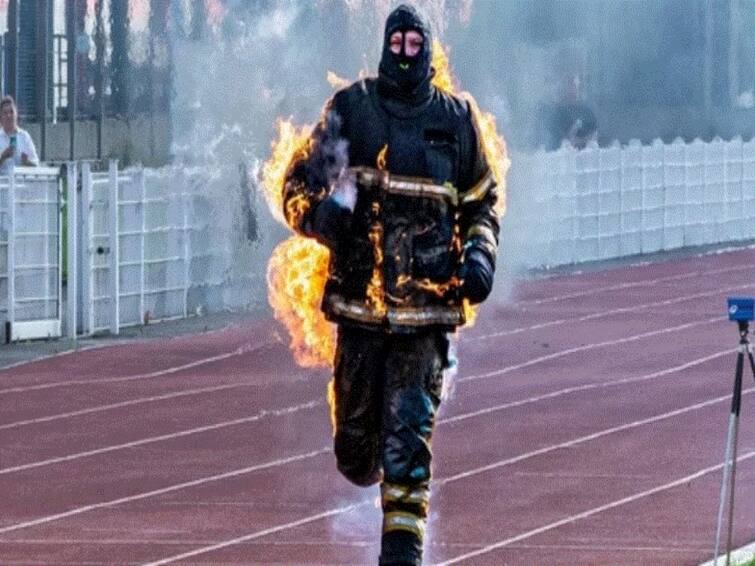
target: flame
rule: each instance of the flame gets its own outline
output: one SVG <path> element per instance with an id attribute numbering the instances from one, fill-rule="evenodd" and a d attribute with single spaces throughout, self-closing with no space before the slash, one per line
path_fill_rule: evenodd
<path id="1" fill-rule="evenodd" d="M 468 101 L 478 124 L 483 150 L 497 184 L 497 199 L 495 210 L 500 219 L 504 214 L 506 206 L 506 176 L 510 166 L 510 162 L 504 138 L 497 133 L 496 120 L 493 114 L 481 111 L 474 97 L 469 92 L 465 92 L 460 96 Z"/>
<path id="2" fill-rule="evenodd" d="M 461 280 L 454 276 L 446 282 L 442 283 L 434 282 L 428 278 L 416 279 L 406 274 L 400 274 L 397 278 L 396 286 L 399 288 L 410 284 L 413 288 L 432 293 L 439 297 L 443 297 L 451 290 L 457 287 L 461 284 Z"/>
<path id="3" fill-rule="evenodd" d="M 468 328 L 474 325 L 478 314 L 477 307 L 472 305 L 471 304 L 468 299 L 464 298 L 462 304 L 465 321 L 464 328 Z"/>
<path id="4" fill-rule="evenodd" d="M 336 400 L 335 381 L 335 377 L 330 379 L 327 385 L 326 397 L 329 406 L 333 437 L 335 437 L 336 431 Z"/>
<path id="5" fill-rule="evenodd" d="M 387 144 L 379 151 L 376 162 L 377 169 L 381 171 L 386 171 L 388 146 Z"/>
<path id="6" fill-rule="evenodd" d="M 286 202 L 286 204 L 284 213 L 286 221 L 289 226 L 298 226 L 300 222 L 299 222 L 310 208 L 310 201 L 302 194 L 296 194 Z"/>
<path id="7" fill-rule="evenodd" d="M 327 279 L 329 252 L 325 247 L 310 239 L 297 236 L 293 236 L 283 242 L 276 247 L 269 262 L 267 271 L 268 291 L 268 299 L 276 318 L 286 326 L 291 336 L 291 347 L 296 363 L 303 367 L 329 367 L 332 363 L 335 350 L 335 331 L 333 325 L 326 320 L 320 309 L 324 286 Z"/>
<path id="8" fill-rule="evenodd" d="M 351 84 L 349 80 L 341 77 L 332 71 L 328 70 L 326 76 L 326 80 L 334 89 L 338 90 L 346 88 Z"/>
<path id="9" fill-rule="evenodd" d="M 460 97 L 468 102 L 476 121 L 481 139 L 482 148 L 497 185 L 497 199 L 495 207 L 495 211 L 500 219 L 504 215 L 506 206 L 506 177 L 510 164 L 505 141 L 497 132 L 495 116 L 491 113 L 481 111 L 477 102 L 471 93 L 464 91 L 460 93 L 452 74 L 448 57 L 444 48 L 438 40 L 433 40 L 433 48 L 432 65 L 436 72 L 432 82 L 440 90 Z M 469 327 L 473 325 L 476 319 L 478 307 L 473 306 L 465 299 L 463 303 L 463 307 L 466 320 L 465 327 Z"/>
<path id="10" fill-rule="evenodd" d="M 500 219 L 505 211 L 506 175 L 510 165 L 505 140 L 497 132 L 496 122 L 494 114 L 481 111 L 475 98 L 467 91 L 459 91 L 451 72 L 448 56 L 442 44 L 436 38 L 433 42 L 432 66 L 435 70 L 435 75 L 432 82 L 439 90 L 458 96 L 469 102 L 473 114 L 479 128 L 484 152 L 497 184 L 498 198 L 496 209 Z"/>
<path id="11" fill-rule="evenodd" d="M 377 219 L 380 212 L 380 207 L 379 203 L 373 203 L 372 212 L 374 221 L 370 228 L 369 235 L 369 239 L 373 246 L 373 251 L 374 259 L 372 276 L 366 290 L 367 302 L 373 313 L 380 317 L 384 317 L 387 312 L 387 307 L 385 301 L 385 291 L 382 271 L 383 259 L 383 253 L 382 249 L 383 241 L 383 226 Z"/>
<path id="12" fill-rule="evenodd" d="M 278 138 L 271 145 L 271 156 L 262 169 L 262 187 L 271 212 L 276 219 L 285 224 L 286 220 L 283 215 L 283 191 L 287 169 L 294 159 L 300 159 L 306 156 L 310 150 L 309 143 L 309 137 L 313 128 L 306 126 L 298 128 L 289 120 L 279 119 L 277 123 Z M 302 203 L 294 203 L 287 207 L 286 215 L 298 211 L 302 212 Z"/>
<path id="13" fill-rule="evenodd" d="M 451 279 L 444 283 L 437 283 L 425 278 L 419 280 L 415 280 L 414 284 L 418 288 L 434 294 L 439 297 L 443 297 L 452 289 L 460 285 L 460 280 L 454 276 Z"/>
<path id="14" fill-rule="evenodd" d="M 458 89 L 456 87 L 455 81 L 451 72 L 449 59 L 443 46 L 438 39 L 433 39 L 431 67 L 435 70 L 435 74 L 432 80 L 432 84 L 441 91 L 456 95 Z"/>
<path id="15" fill-rule="evenodd" d="M 331 367 L 335 349 L 335 333 L 333 325 L 326 321 L 320 307 L 328 269 L 329 251 L 312 240 L 294 236 L 283 242 L 274 250 L 268 266 L 268 298 L 277 319 L 285 324 L 291 337 L 291 347 L 297 364 L 306 367 Z M 283 212 L 283 191 L 287 169 L 294 160 L 306 157 L 310 150 L 311 126 L 297 127 L 289 120 L 277 120 L 278 139 L 271 144 L 271 156 L 262 169 L 262 184 L 265 196 L 275 219 L 292 226 L 310 206 L 305 198 L 296 196 L 289 201 Z M 440 42 L 434 41 L 433 48 L 434 85 L 442 91 L 459 96 L 468 101 L 478 125 L 482 146 L 497 183 L 498 199 L 496 211 L 501 216 L 505 209 L 505 177 L 510 164 L 504 140 L 497 133 L 494 115 L 481 111 L 472 95 L 466 92 L 460 92 L 453 78 L 447 54 Z M 376 220 L 370 228 L 369 238 L 374 248 L 375 263 L 367 291 L 368 303 L 374 313 L 383 316 L 387 311 L 385 300 L 385 288 L 382 275 L 383 253 L 383 228 Z M 442 295 L 454 285 L 458 285 L 458 280 L 440 284 L 423 279 L 412 281 L 415 286 Z M 464 299 L 463 306 L 468 327 L 476 319 L 476 310 Z M 327 80 L 335 88 L 347 87 L 347 81 L 328 71 Z M 377 157 L 377 169 L 385 170 L 388 146 L 384 146 Z M 453 245 L 460 250 L 461 244 L 460 234 L 455 233 Z M 373 210 L 373 218 L 377 219 L 380 210 L 378 204 Z M 330 384 L 328 396 L 330 403 L 335 393 Z"/>

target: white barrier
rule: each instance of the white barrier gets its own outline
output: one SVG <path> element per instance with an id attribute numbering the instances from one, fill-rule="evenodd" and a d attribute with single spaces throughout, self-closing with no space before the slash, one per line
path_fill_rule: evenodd
<path id="1" fill-rule="evenodd" d="M 8 259 L 9 255 L 10 209 L 10 190 L 8 177 L 0 177 L 0 332 L 1 342 L 5 342 L 7 332 L 6 327 L 8 319 L 8 305 L 10 297 L 9 288 L 9 263 Z"/>
<path id="2" fill-rule="evenodd" d="M 5 341 L 60 336 L 62 321 L 62 269 L 61 214 L 62 206 L 60 169 L 52 167 L 34 167 L 30 168 L 18 168 L 8 176 L 0 176 L 0 320 Z"/>
<path id="3" fill-rule="evenodd" d="M 116 335 L 120 328 L 144 324 L 153 321 L 185 317 L 189 285 L 188 272 L 191 259 L 188 202 L 183 184 L 177 186 L 165 181 L 168 177 L 138 168 L 118 172 L 117 163 L 113 161 L 106 172 L 93 172 L 86 162 L 82 168 L 82 218 L 79 224 L 80 242 L 84 242 L 83 252 L 80 256 L 82 268 L 81 330 L 84 335 L 106 330 Z"/>
<path id="4" fill-rule="evenodd" d="M 581 151 L 566 147 L 554 152 L 541 152 L 512 156 L 512 170 L 509 181 L 509 206 L 504 223 L 501 251 L 505 261 L 509 252 L 515 256 L 512 263 L 525 268 L 548 267 L 643 254 L 692 246 L 755 239 L 755 139 L 745 143 L 740 139 L 725 141 L 717 139 L 707 144 L 697 140 L 687 145 L 679 139 L 668 146 L 658 141 L 648 146 L 633 143 L 625 147 L 589 147 Z"/>

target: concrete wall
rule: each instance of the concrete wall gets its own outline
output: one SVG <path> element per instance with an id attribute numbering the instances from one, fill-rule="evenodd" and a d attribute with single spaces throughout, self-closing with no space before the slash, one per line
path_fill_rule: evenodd
<path id="1" fill-rule="evenodd" d="M 149 166 L 157 166 L 165 164 L 170 160 L 171 138 L 171 123 L 168 115 L 157 115 L 152 119 L 146 115 L 127 120 L 108 118 L 103 121 L 102 158 L 116 158 L 124 165 L 139 163 Z M 47 125 L 47 137 L 45 161 L 61 161 L 68 160 L 70 156 L 69 134 L 70 130 L 68 121 Z M 75 159 L 97 159 L 97 121 L 89 120 L 76 122 Z M 35 122 L 20 125 L 29 131 L 41 156 L 41 142 L 40 125 Z"/>

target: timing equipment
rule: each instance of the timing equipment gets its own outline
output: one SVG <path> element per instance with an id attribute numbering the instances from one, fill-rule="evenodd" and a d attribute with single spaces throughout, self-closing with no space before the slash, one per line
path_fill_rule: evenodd
<path id="1" fill-rule="evenodd" d="M 718 564 L 723 516 L 727 491 L 729 495 L 728 524 L 728 530 L 726 554 L 726 566 L 729 566 L 732 543 L 734 501 L 735 481 L 737 458 L 737 441 L 741 406 L 744 357 L 746 353 L 755 379 L 755 360 L 753 356 L 753 348 L 748 339 L 749 329 L 749 324 L 753 319 L 753 305 L 755 301 L 752 297 L 731 297 L 727 300 L 729 320 L 737 323 L 740 337 L 736 366 L 734 384 L 723 468 L 723 476 L 718 514 L 713 566 Z"/>

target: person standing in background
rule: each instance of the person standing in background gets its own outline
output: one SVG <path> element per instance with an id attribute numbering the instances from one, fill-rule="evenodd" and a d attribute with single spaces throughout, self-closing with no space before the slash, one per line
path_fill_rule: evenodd
<path id="1" fill-rule="evenodd" d="M 39 160 L 34 143 L 29 133 L 18 126 L 18 114 L 15 100 L 10 96 L 4 96 L 0 101 L 0 124 L 3 128 L 0 132 L 0 147 L 2 151 L 0 155 L 0 175 L 8 175 L 14 166 L 38 166 Z"/>

